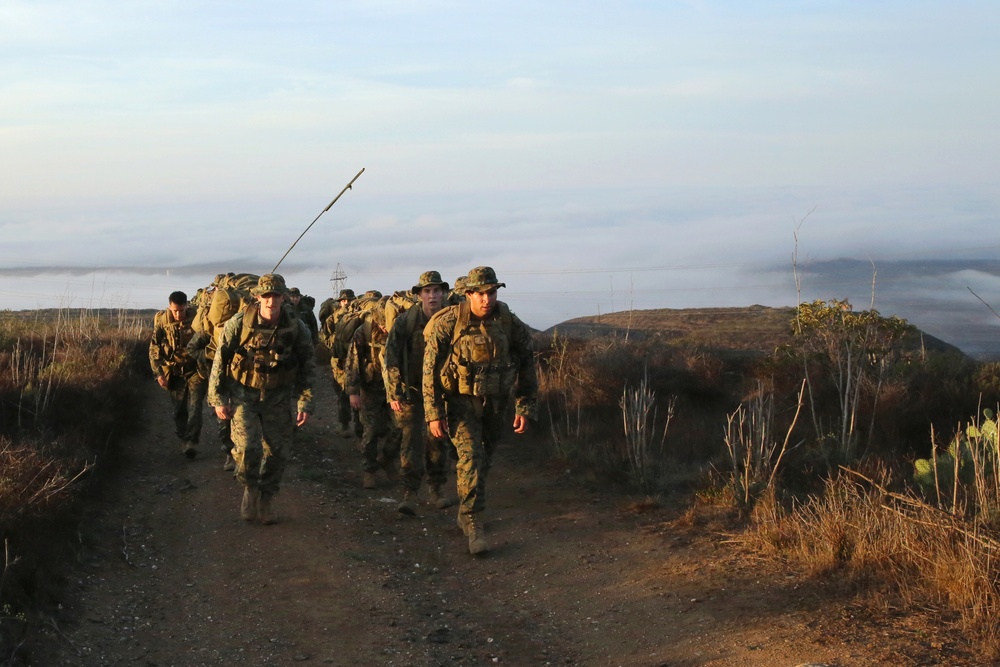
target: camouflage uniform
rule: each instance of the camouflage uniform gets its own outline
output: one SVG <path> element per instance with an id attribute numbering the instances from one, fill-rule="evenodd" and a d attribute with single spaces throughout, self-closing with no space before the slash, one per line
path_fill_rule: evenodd
<path id="1" fill-rule="evenodd" d="M 429 319 L 419 301 L 396 318 L 386 340 L 384 364 L 387 400 L 401 402 L 401 411 L 392 413 L 401 434 L 400 453 L 401 470 L 404 486 L 414 494 L 418 491 L 425 473 L 432 496 L 440 497 L 440 488 L 447 479 L 445 443 L 430 437 L 426 429 L 422 391 L 423 354 L 425 346 L 423 331 Z M 423 274 L 410 292 L 417 294 L 426 286 L 438 285 L 447 293 L 448 285 L 435 270 Z"/>
<path id="2" fill-rule="evenodd" d="M 481 320 L 472 313 L 468 302 L 444 308 L 434 316 L 425 329 L 426 346 L 423 361 L 423 396 L 427 423 L 444 419 L 459 456 L 456 472 L 459 501 L 459 524 L 466 530 L 473 554 L 473 537 L 468 528 L 476 523 L 474 515 L 484 510 L 486 503 L 486 482 L 512 390 L 515 398 L 515 414 L 534 419 L 537 411 L 537 378 L 534 363 L 530 329 L 501 302 L 497 301 L 487 317 Z M 493 268 L 478 267 L 469 273 L 467 291 L 484 291 L 505 285 L 497 282 Z"/>
<path id="3" fill-rule="evenodd" d="M 365 320 L 354 333 L 345 364 L 346 392 L 349 396 L 361 396 L 360 414 L 363 431 L 359 445 L 363 458 L 363 471 L 372 475 L 380 467 L 384 467 L 391 477 L 395 477 L 399 456 L 400 433 L 390 418 L 382 371 L 382 354 L 388 334 L 381 328 L 384 323 L 384 311 L 376 303 L 365 314 Z"/>
<path id="4" fill-rule="evenodd" d="M 312 400 L 312 385 L 315 372 L 315 355 L 307 327 L 285 307 L 281 309 L 277 326 L 268 326 L 259 318 L 257 305 L 252 305 L 234 316 L 226 323 L 213 364 L 209 382 L 208 403 L 213 406 L 233 406 L 232 424 L 233 454 L 236 464 L 235 477 L 250 491 L 259 491 L 262 499 L 275 494 L 279 489 L 294 431 L 294 412 L 310 413 Z M 262 276 L 253 294 L 284 293 L 284 282 L 279 275 Z"/>
<path id="5" fill-rule="evenodd" d="M 346 378 L 344 370 L 345 359 L 341 359 L 332 355 L 330 359 L 337 410 L 337 417 L 342 432 L 347 433 L 353 415 L 355 419 L 355 435 L 360 438 L 363 432 L 359 416 L 352 411 L 346 389 Z M 350 289 L 343 289 L 336 300 L 328 299 L 322 305 L 320 311 L 320 321 L 323 331 L 328 335 L 324 342 L 328 349 L 333 352 L 333 340 L 332 335 L 336 328 L 336 324 L 354 308 L 356 299 L 354 291 Z M 347 305 L 341 305 L 339 301 L 348 301 Z"/>
<path id="6" fill-rule="evenodd" d="M 165 378 L 167 390 L 171 401 L 176 435 L 182 442 L 182 449 L 187 456 L 194 459 L 195 447 L 199 441 L 202 422 L 202 409 L 207 387 L 205 380 L 198 372 L 195 360 L 188 354 L 186 346 L 194 335 L 192 325 L 196 316 L 196 308 L 188 305 L 183 320 L 177 322 L 169 310 L 159 311 L 154 318 L 154 326 L 149 345 L 149 363 L 155 379 Z"/>

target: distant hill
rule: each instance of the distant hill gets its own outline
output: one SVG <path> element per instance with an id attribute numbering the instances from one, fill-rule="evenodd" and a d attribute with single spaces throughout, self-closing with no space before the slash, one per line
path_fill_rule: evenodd
<path id="1" fill-rule="evenodd" d="M 572 319 L 556 325 L 543 332 L 549 336 L 556 330 L 562 337 L 585 338 L 610 336 L 625 337 L 657 338 L 671 345 L 688 346 L 720 351 L 730 351 L 751 354 L 770 354 L 778 347 L 791 341 L 790 323 L 794 315 L 794 308 L 788 307 L 777 308 L 755 305 L 741 308 L 714 308 L 660 309 L 625 311 Z M 907 347 L 915 349 L 922 347 L 928 351 L 963 354 L 959 348 L 918 330 L 907 340 Z"/>

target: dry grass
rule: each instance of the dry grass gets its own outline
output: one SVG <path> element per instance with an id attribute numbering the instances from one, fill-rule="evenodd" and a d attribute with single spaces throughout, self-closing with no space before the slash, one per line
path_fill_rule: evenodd
<path id="1" fill-rule="evenodd" d="M 956 611 L 962 633 L 976 642 L 985 659 L 1000 658 L 1000 620 L 997 616 L 1000 593 L 996 573 L 1000 544 L 992 535 L 963 520 L 931 506 L 913 496 L 887 491 L 886 480 L 875 481 L 852 472 L 843 472 L 827 482 L 825 491 L 792 510 L 782 508 L 772 497 L 756 506 L 752 530 L 747 533 L 748 544 L 757 550 L 794 561 L 816 577 L 836 574 L 891 590 L 906 604 L 914 608 L 939 607 Z"/>
<path id="2" fill-rule="evenodd" d="M 75 525 L 79 502 L 94 472 L 116 459 L 111 448 L 117 434 L 134 425 L 134 383 L 144 366 L 149 319 L 130 312 L 47 311 L 31 313 L 0 312 L 0 537 L 3 541 L 5 561 L 0 583 L 0 646 L 13 647 L 29 622 L 48 604 L 50 594 L 39 582 L 53 582 L 59 579 L 48 574 L 50 568 L 58 570 L 80 528 Z M 11 647 L 0 650 L 0 660 L 9 660 Z"/>

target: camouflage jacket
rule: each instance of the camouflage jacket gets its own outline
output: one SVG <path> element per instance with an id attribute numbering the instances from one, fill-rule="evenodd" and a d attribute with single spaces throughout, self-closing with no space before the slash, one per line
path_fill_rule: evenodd
<path id="1" fill-rule="evenodd" d="M 446 419 L 445 403 L 449 396 L 466 395 L 505 401 L 513 391 L 516 414 L 536 419 L 538 386 L 530 330 L 503 302 L 497 301 L 491 315 L 482 320 L 472 314 L 467 303 L 447 307 L 435 314 L 424 330 L 425 348 L 423 358 L 422 383 L 426 422 Z"/>
<path id="2" fill-rule="evenodd" d="M 423 308 L 417 304 L 395 319 L 385 344 L 384 371 L 387 398 L 389 402 L 398 401 L 417 403 L 422 401 L 422 380 L 423 356 L 425 345 L 423 330 L 430 318 L 424 314 Z"/>
<path id="3" fill-rule="evenodd" d="M 150 366 L 155 378 L 176 376 L 187 378 L 197 370 L 195 361 L 188 353 L 187 346 L 194 335 L 192 324 L 196 316 L 196 308 L 189 306 L 182 321 L 175 321 L 169 310 L 158 311 L 154 318 L 154 326 L 149 345 L 149 358 Z"/>
<path id="4" fill-rule="evenodd" d="M 345 362 L 345 390 L 348 395 L 360 395 L 361 390 L 383 392 L 384 386 L 382 371 L 382 357 L 388 334 L 368 318 L 354 331 Z"/>
<path id="5" fill-rule="evenodd" d="M 255 308 L 251 307 L 236 314 L 226 323 L 211 369 L 208 390 L 208 403 L 212 406 L 231 405 L 238 402 L 248 402 L 262 397 L 266 393 L 285 391 L 297 398 L 297 412 L 311 412 L 313 383 L 316 371 L 315 353 L 307 327 L 290 310 L 282 308 L 277 327 L 268 327 L 257 319 Z"/>

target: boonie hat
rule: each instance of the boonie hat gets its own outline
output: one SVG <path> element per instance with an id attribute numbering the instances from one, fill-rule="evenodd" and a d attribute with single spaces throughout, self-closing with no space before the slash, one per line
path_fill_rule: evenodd
<path id="1" fill-rule="evenodd" d="M 293 287 L 288 290 L 289 295 L 301 296 L 301 292 L 299 288 L 297 287 Z"/>
<path id="2" fill-rule="evenodd" d="M 261 276 L 256 286 L 251 290 L 251 294 L 256 297 L 268 294 L 277 294 L 284 295 L 288 293 L 284 278 L 279 274 L 266 274 Z"/>
<path id="3" fill-rule="evenodd" d="M 466 285 L 468 280 L 468 275 L 464 275 L 459 277 L 455 280 L 454 289 L 455 293 L 463 293 L 464 295 Z"/>
<path id="4" fill-rule="evenodd" d="M 433 286 L 438 285 L 445 292 L 449 291 L 449 286 L 447 282 L 443 281 L 440 272 L 431 270 L 424 272 L 420 275 L 417 284 L 412 287 L 411 292 L 418 295 L 424 287 Z"/>
<path id="5" fill-rule="evenodd" d="M 506 286 L 505 283 L 499 282 L 493 268 L 486 266 L 481 266 L 473 269 L 468 274 L 464 289 L 467 292 L 485 292 L 497 288 Z"/>
<path id="6" fill-rule="evenodd" d="M 352 301 L 356 299 L 355 292 L 351 289 L 342 289 L 337 299 L 337 301 L 346 299 L 347 300 Z"/>

